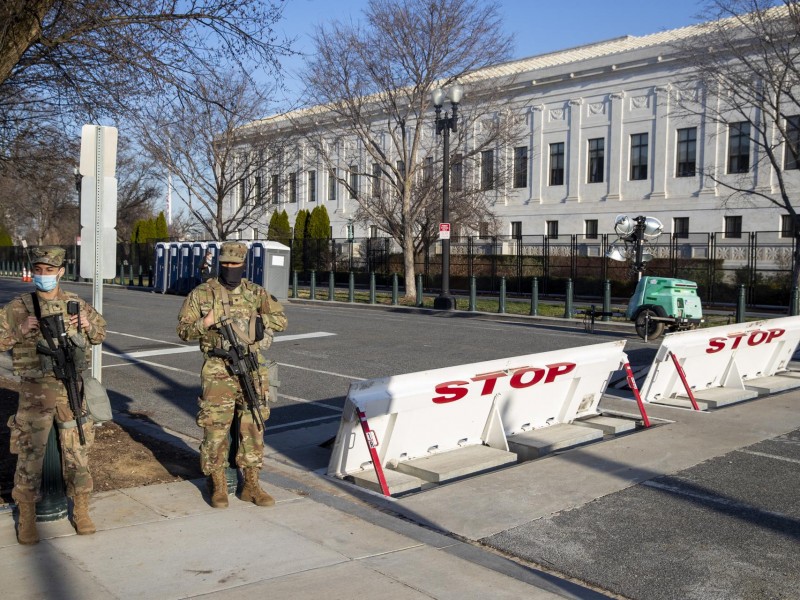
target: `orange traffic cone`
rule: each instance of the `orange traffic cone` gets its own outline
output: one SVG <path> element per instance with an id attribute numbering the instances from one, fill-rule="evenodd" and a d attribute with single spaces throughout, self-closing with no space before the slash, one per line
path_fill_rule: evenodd
<path id="1" fill-rule="evenodd" d="M 23 267 L 22 270 L 22 280 L 23 282 L 27 282 L 28 280 L 27 271 L 26 267 Z"/>
<path id="2" fill-rule="evenodd" d="M 27 272 L 27 280 L 28 282 L 32 282 L 32 271 L 29 269 Z"/>

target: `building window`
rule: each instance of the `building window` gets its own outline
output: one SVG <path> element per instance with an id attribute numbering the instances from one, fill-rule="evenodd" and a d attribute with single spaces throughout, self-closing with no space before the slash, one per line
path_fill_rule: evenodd
<path id="1" fill-rule="evenodd" d="M 398 173 L 401 180 L 404 180 L 406 176 L 406 172 L 405 163 L 403 160 L 400 160 L 396 161 L 396 169 Z"/>
<path id="2" fill-rule="evenodd" d="M 694 177 L 696 173 L 696 149 L 697 127 L 677 129 L 676 169 L 676 177 Z"/>
<path id="3" fill-rule="evenodd" d="M 377 163 L 373 163 L 372 168 L 372 196 L 376 198 L 380 197 L 381 189 L 381 166 Z"/>
<path id="4" fill-rule="evenodd" d="M 584 227 L 585 235 L 586 239 L 598 239 L 598 220 L 594 219 L 589 220 L 584 220 Z"/>
<path id="5" fill-rule="evenodd" d="M 724 238 L 742 238 L 742 216 L 726 216 L 724 219 Z"/>
<path id="6" fill-rule="evenodd" d="M 369 228 L 369 237 L 372 238 L 377 238 L 378 236 L 378 230 L 376 225 L 370 225 Z"/>
<path id="7" fill-rule="evenodd" d="M 272 204 L 279 204 L 279 184 L 280 182 L 279 175 L 275 174 L 271 176 L 271 198 Z"/>
<path id="8" fill-rule="evenodd" d="M 677 217 L 673 219 L 673 230 L 675 238 L 689 238 L 689 217 Z"/>
<path id="9" fill-rule="evenodd" d="M 433 157 L 428 156 L 424 159 L 423 168 L 423 180 L 425 184 L 430 185 L 433 181 Z"/>
<path id="10" fill-rule="evenodd" d="M 494 188 L 494 150 L 481 151 L 481 178 L 480 182 L 481 190 L 490 190 Z"/>
<path id="11" fill-rule="evenodd" d="M 289 175 L 289 202 L 293 203 L 297 203 L 297 173 L 292 171 Z"/>
<path id="12" fill-rule="evenodd" d="M 784 169 L 788 170 L 800 168 L 800 162 L 797 155 L 800 154 L 800 114 L 795 116 L 787 117 L 785 130 L 786 130 Z"/>
<path id="13" fill-rule="evenodd" d="M 547 237 L 550 239 L 557 239 L 559 234 L 558 233 L 558 220 L 552 221 L 546 221 L 546 225 Z"/>
<path id="14" fill-rule="evenodd" d="M 748 173 L 750 165 L 750 122 L 741 122 L 729 125 L 728 154 L 728 173 L 733 174 Z"/>
<path id="15" fill-rule="evenodd" d="M 527 146 L 522 146 L 514 148 L 514 183 L 513 181 L 514 188 L 527 188 L 528 161 L 528 150 Z"/>
<path id="16" fill-rule="evenodd" d="M 781 226 L 780 237 L 785 238 L 789 238 L 794 237 L 794 233 L 793 220 L 791 215 L 781 215 Z"/>
<path id="17" fill-rule="evenodd" d="M 313 170 L 308 172 L 308 202 L 316 202 L 316 171 Z"/>
<path id="18" fill-rule="evenodd" d="M 254 179 L 254 191 L 255 203 L 259 206 L 263 204 L 263 197 L 262 180 L 261 176 L 256 176 Z"/>
<path id="19" fill-rule="evenodd" d="M 550 172 L 549 179 L 549 185 L 554 186 L 559 185 L 563 185 L 564 181 L 564 142 L 550 144 L 550 159 L 549 168 Z"/>
<path id="20" fill-rule="evenodd" d="M 648 133 L 631 134 L 630 165 L 630 180 L 646 180 L 648 177 Z"/>
<path id="21" fill-rule="evenodd" d="M 463 191 L 463 154 L 454 154 L 450 169 L 451 173 L 450 188 L 453 191 Z"/>
<path id="22" fill-rule="evenodd" d="M 518 240 L 522 238 L 522 221 L 511 221 L 511 237 Z"/>
<path id="23" fill-rule="evenodd" d="M 327 197 L 328 201 L 335 201 L 337 193 L 337 178 L 335 169 L 330 169 L 328 173 L 328 190 Z"/>
<path id="24" fill-rule="evenodd" d="M 489 232 L 489 222 L 479 222 L 479 239 L 487 239 L 490 237 Z"/>
<path id="25" fill-rule="evenodd" d="M 588 139 L 588 183 L 596 183 L 603 182 L 604 166 L 604 138 Z"/>
<path id="26" fill-rule="evenodd" d="M 349 198 L 353 199 L 357 198 L 358 192 L 358 170 L 357 165 L 352 165 L 350 168 L 349 181 L 350 179 L 349 190 Z"/>
<path id="27" fill-rule="evenodd" d="M 247 201 L 246 192 L 245 179 L 239 179 L 237 187 L 238 188 L 237 197 L 238 195 L 237 202 L 237 208 L 240 208 L 246 205 Z"/>

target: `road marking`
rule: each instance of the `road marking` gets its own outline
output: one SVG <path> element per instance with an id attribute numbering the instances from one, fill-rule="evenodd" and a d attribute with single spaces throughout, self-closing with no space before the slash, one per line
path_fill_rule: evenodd
<path id="1" fill-rule="evenodd" d="M 265 431 L 266 433 L 274 431 L 278 429 L 283 429 L 299 425 L 315 422 L 337 418 L 336 415 L 331 415 L 324 417 L 319 417 L 315 418 L 296 421 L 279 425 L 271 426 L 266 427 Z"/>
<path id="2" fill-rule="evenodd" d="M 279 366 L 283 366 L 288 368 L 292 368 L 309 371 L 322 374 L 340 377 L 357 381 L 364 381 L 367 379 L 343 374 L 328 371 L 293 365 L 286 363 L 279 363 L 278 362 Z"/>
<path id="3" fill-rule="evenodd" d="M 746 450 L 741 449 L 735 451 L 742 453 L 773 459 L 793 463 L 800 464 L 800 460 L 771 454 L 756 451 Z"/>
<path id="4" fill-rule="evenodd" d="M 752 505 L 709 494 L 704 494 L 690 491 L 677 486 L 673 486 L 653 481 L 643 481 L 641 485 L 681 496 L 683 496 L 719 506 L 733 509 L 746 511 L 783 519 L 790 519 L 791 517 L 782 513 L 761 509 Z"/>
<path id="5" fill-rule="evenodd" d="M 311 404 L 319 401 L 310 400 L 303 398 L 296 397 L 280 393 L 279 397 L 294 401 L 294 402 L 306 404 Z M 340 413 L 343 412 L 343 408 L 332 406 L 322 403 L 314 405 L 324 408 Z"/>
<path id="6" fill-rule="evenodd" d="M 148 350 L 126 353 L 116 353 L 103 351 L 103 355 L 124 359 L 136 359 L 146 357 L 195 352 L 199 352 L 199 346 L 193 345 L 191 346 L 181 345 L 176 348 Z M 281 336 L 277 336 L 273 339 L 273 343 L 331 336 L 337 335 L 335 333 L 325 332 L 313 332 L 306 334 L 300 334 Z M 152 338 L 139 338 L 149 340 Z M 151 340 L 155 342 L 161 340 Z M 162 342 L 165 343 L 173 343 L 171 342 Z"/>
<path id="7" fill-rule="evenodd" d="M 131 366 L 141 364 L 190 375 L 197 376 L 198 372 L 194 371 L 190 371 L 144 360 L 133 359 L 129 362 L 125 362 L 113 365 L 103 365 L 101 369 L 115 368 L 113 367 Z"/>
<path id="8" fill-rule="evenodd" d="M 183 343 L 174 342 L 146 337 L 137 335 L 120 332 L 107 330 L 107 334 L 111 334 L 134 338 L 142 340 L 151 341 L 183 347 Z"/>

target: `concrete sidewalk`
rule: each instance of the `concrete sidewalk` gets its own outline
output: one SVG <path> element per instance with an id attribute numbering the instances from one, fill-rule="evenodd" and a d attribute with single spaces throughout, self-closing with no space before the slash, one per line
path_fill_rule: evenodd
<path id="1" fill-rule="evenodd" d="M 212 509 L 209 505 L 204 481 L 188 481 L 94 494 L 90 507 L 99 532 L 90 536 L 77 536 L 66 520 L 38 524 L 42 540 L 37 546 L 18 546 L 10 509 L 0 515 L 0 573 L 4 597 L 19 599 L 47 598 L 52 599 L 136 598 L 157 599 L 205 597 L 218 598 L 262 597 L 351 599 L 361 597 L 402 599 L 421 598 L 524 598 L 541 599 L 602 597 L 574 585 L 533 571 L 447 537 L 395 519 L 394 528 L 385 527 L 321 503 L 304 493 L 268 486 L 278 502 L 274 508 L 260 508 L 232 497 L 229 509 Z"/>

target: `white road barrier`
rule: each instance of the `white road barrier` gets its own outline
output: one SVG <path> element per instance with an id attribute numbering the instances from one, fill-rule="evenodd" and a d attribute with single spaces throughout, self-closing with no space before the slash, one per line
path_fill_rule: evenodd
<path id="1" fill-rule="evenodd" d="M 800 341 L 800 317 L 795 316 L 673 333 L 665 336 L 641 389 L 643 401 L 668 404 L 684 404 L 689 401 L 701 400 L 711 407 L 756 397 L 761 393 L 775 392 L 800 386 L 800 379 L 790 376 L 788 365 Z"/>
<path id="2" fill-rule="evenodd" d="M 470 364 L 351 383 L 328 471 L 329 475 L 343 478 L 356 473 L 374 470 L 378 480 L 383 482 L 383 466 L 393 467 L 402 462 L 473 445 L 483 445 L 508 450 L 507 437 L 513 434 L 572 421 L 577 418 L 597 414 L 597 406 L 612 373 L 622 368 L 627 359 L 623 351 L 625 340 Z"/>

